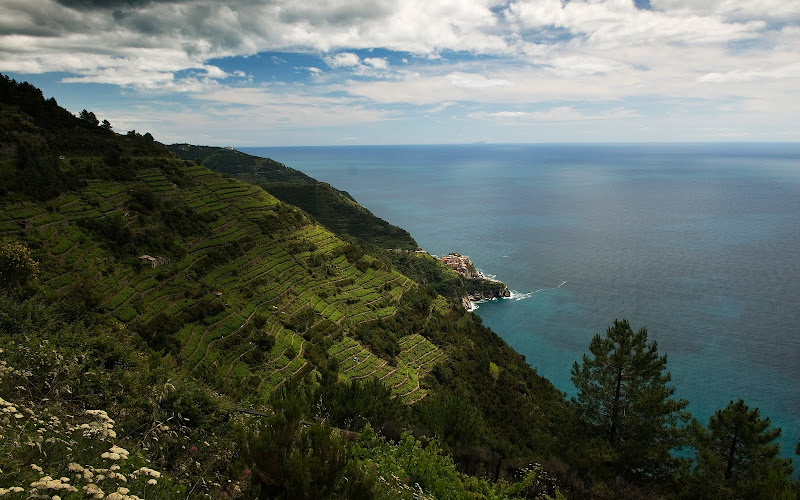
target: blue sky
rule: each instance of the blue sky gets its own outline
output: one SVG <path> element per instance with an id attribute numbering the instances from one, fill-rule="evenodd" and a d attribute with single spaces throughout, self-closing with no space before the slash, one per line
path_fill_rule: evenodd
<path id="1" fill-rule="evenodd" d="M 150 131 L 159 141 L 242 146 L 507 142 L 706 141 L 800 141 L 800 0 L 508 0 L 334 0 L 307 2 L 292 0 L 243 0 L 226 4 L 205 0 L 4 0 L 0 6 L 0 72 L 35 84 L 73 113 L 85 108 L 110 121 L 117 131 Z"/>

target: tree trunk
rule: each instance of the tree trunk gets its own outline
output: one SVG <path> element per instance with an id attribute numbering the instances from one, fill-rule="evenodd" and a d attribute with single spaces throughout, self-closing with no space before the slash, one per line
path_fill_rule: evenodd
<path id="1" fill-rule="evenodd" d="M 731 443 L 727 459 L 725 474 L 724 476 L 726 480 L 729 480 L 731 476 L 734 463 L 734 458 L 735 450 L 738 440 L 738 435 L 739 425 L 737 424 L 734 430 L 734 434 Z"/>
<path id="2" fill-rule="evenodd" d="M 615 391 L 612 407 L 611 424 L 609 439 L 612 447 L 615 445 L 618 422 L 617 424 L 619 409 L 619 403 L 621 388 L 621 383 L 623 371 L 623 367 L 621 365 L 618 369 Z"/>

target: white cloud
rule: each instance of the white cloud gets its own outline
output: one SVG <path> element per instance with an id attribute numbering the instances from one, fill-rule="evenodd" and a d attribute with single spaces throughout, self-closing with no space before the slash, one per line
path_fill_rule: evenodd
<path id="1" fill-rule="evenodd" d="M 330 56 L 326 56 L 323 58 L 325 62 L 329 67 L 336 68 L 359 66 L 361 60 L 357 54 L 348 52 L 344 52 Z"/>
<path id="2" fill-rule="evenodd" d="M 428 110 L 429 113 L 439 113 L 456 104 L 455 102 L 450 101 L 446 101 L 440 103 L 434 107 Z"/>
<path id="3" fill-rule="evenodd" d="M 593 114 L 587 114 L 581 111 L 568 106 L 560 106 L 544 111 L 522 112 L 524 111 L 505 111 L 482 113 L 473 113 L 469 114 L 469 118 L 478 119 L 519 120 L 540 121 L 580 121 L 593 120 L 626 119 L 638 117 L 639 113 L 633 110 L 621 108 L 606 111 L 601 113 Z"/>
<path id="4" fill-rule="evenodd" d="M 387 58 L 364 58 L 364 63 L 376 69 L 388 69 L 389 65 Z"/>
<path id="5" fill-rule="evenodd" d="M 794 0 L 760 0 L 756 1 L 750 0 L 651 0 L 651 4 L 655 8 L 666 11 L 674 11 L 699 15 L 717 15 L 734 19 L 750 19 L 755 18 L 778 19 L 800 19 L 800 1 Z"/>
<path id="6" fill-rule="evenodd" d="M 315 120 L 335 125 L 346 119 L 333 115 L 353 113 L 353 124 L 398 117 L 406 113 L 438 113 L 455 104 L 466 113 L 493 121 L 587 121 L 616 116 L 585 110 L 610 108 L 635 121 L 641 117 L 623 114 L 640 101 L 683 103 L 670 109 L 671 115 L 688 117 L 696 102 L 724 112 L 725 118 L 709 115 L 708 120 L 741 119 L 741 123 L 784 123 L 787 131 L 800 110 L 796 87 L 800 69 L 800 0 L 650 0 L 654 10 L 637 9 L 632 0 L 337 0 L 333 2 L 298 2 L 294 0 L 255 0 L 227 4 L 205 0 L 109 0 L 77 3 L 85 8 L 70 8 L 54 0 L 6 0 L 0 3 L 0 71 L 24 74 L 63 72 L 68 83 L 106 83 L 149 93 L 187 92 L 222 119 L 226 105 L 239 112 L 242 105 L 226 86 L 279 82 L 292 53 L 317 54 L 321 63 L 293 62 L 314 77 L 301 93 L 288 94 L 273 86 L 259 95 L 288 100 L 280 106 L 261 101 L 257 107 L 293 127 L 314 126 Z M 256 72 L 235 58 L 266 52 L 284 52 L 266 59 L 264 70 L 275 72 L 263 81 L 254 81 Z M 389 57 L 366 57 L 371 48 L 394 52 L 401 64 L 389 65 Z M 344 95 L 342 101 L 315 100 L 313 96 Z"/>
<path id="7" fill-rule="evenodd" d="M 221 88 L 207 92 L 195 94 L 193 99 L 209 112 L 227 120 L 234 119 L 254 120 L 249 123 L 259 123 L 267 128 L 278 126 L 338 126 L 348 124 L 357 124 L 373 122 L 388 117 L 390 113 L 370 107 L 351 98 L 341 97 L 324 97 L 303 92 L 309 89 L 294 86 L 289 88 L 277 87 L 228 89 Z"/>
<path id="8" fill-rule="evenodd" d="M 708 83 L 752 82 L 765 80 L 786 79 L 793 79 L 796 83 L 800 77 L 800 63 L 796 63 L 779 67 L 765 69 L 761 68 L 745 69 L 739 69 L 722 73 L 718 72 L 710 73 L 704 75 L 698 79 L 699 82 Z"/>
<path id="9" fill-rule="evenodd" d="M 632 0 L 611 0 L 607 1 L 575 0 L 565 3 L 560 0 L 516 0 L 511 3 L 505 13 L 509 20 L 520 23 L 527 28 L 563 28 L 576 35 L 586 36 L 593 45 L 600 45 L 607 48 L 623 45 L 665 43 L 725 43 L 741 39 L 756 38 L 765 23 L 758 21 L 752 21 L 744 23 L 726 22 L 714 16 L 699 16 L 681 11 L 677 13 L 640 10 L 636 8 Z"/>
<path id="10" fill-rule="evenodd" d="M 473 73 L 453 72 L 446 77 L 452 86 L 465 89 L 483 89 L 509 86 L 509 82 L 506 80 L 494 78 L 489 78 L 481 74 Z"/>

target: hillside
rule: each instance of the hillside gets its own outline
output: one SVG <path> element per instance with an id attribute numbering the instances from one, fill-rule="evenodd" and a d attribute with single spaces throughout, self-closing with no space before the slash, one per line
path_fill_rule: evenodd
<path id="1" fill-rule="evenodd" d="M 544 477 L 540 471 L 523 472 L 516 464 L 553 455 L 565 410 L 564 397 L 470 312 L 406 276 L 382 259 L 338 237 L 299 209 L 276 198 L 262 188 L 217 174 L 194 162 L 179 159 L 155 143 L 149 134 L 117 134 L 91 120 L 75 118 L 32 87 L 5 79 L 0 83 L 3 111 L 0 120 L 0 171 L 0 240 L 11 263 L 32 262 L 22 285 L 6 285 L 0 324 L 3 367 L 0 402 L 12 417 L 20 411 L 13 439 L 0 442 L 0 467 L 6 474 L 0 488 L 29 484 L 39 474 L 27 464 L 47 464 L 49 477 L 62 477 L 89 466 L 71 460 L 93 460 L 94 474 L 111 460 L 119 460 L 134 475 L 133 465 L 157 468 L 168 480 L 158 481 L 159 498 L 194 488 L 216 496 L 289 490 L 288 479 L 316 462 L 301 461 L 281 473 L 269 465 L 269 440 L 257 451 L 251 447 L 277 424 L 293 439 L 274 453 L 300 452 L 315 435 L 343 454 L 342 468 L 325 476 L 340 495 L 347 488 L 341 477 L 373 482 L 364 491 L 410 499 L 409 485 L 384 482 L 391 474 L 409 474 L 421 489 L 454 488 L 487 488 L 503 499 L 524 491 L 455 474 L 454 459 L 463 471 L 510 479 Z M 330 426 L 361 431 L 366 424 L 399 440 L 403 429 L 437 437 L 454 458 L 432 446 L 424 448 L 409 435 L 406 448 L 365 433 L 361 448 L 346 447 Z M 81 432 L 82 449 L 65 452 L 58 438 L 39 438 L 57 430 L 36 431 L 47 417 L 65 424 L 65 432 Z M 420 453 L 438 465 L 429 470 L 397 469 L 393 463 L 403 454 Z M 59 449 L 26 448 L 26 439 Z M 553 484 L 536 480 L 531 484 L 553 493 Z M 139 475 L 136 483 L 145 489 L 151 480 Z M 265 415 L 262 419 L 238 412 L 242 409 Z M 0 421 L 9 430 L 13 420 Z M 125 452 L 114 451 L 121 442 Z"/>
<path id="2" fill-rule="evenodd" d="M 270 159 L 257 157 L 229 148 L 175 144 L 166 147 L 184 160 L 199 161 L 213 171 L 224 173 L 261 186 L 279 199 L 302 209 L 338 235 L 342 237 L 352 236 L 368 244 L 383 248 L 417 249 L 417 244 L 408 232 L 377 217 L 356 202 L 348 193 L 336 189 L 326 183 L 319 182 L 303 173 Z"/>
<path id="3" fill-rule="evenodd" d="M 75 117 L 31 85 L 0 78 L 0 497 L 52 499 L 311 498 L 604 499 L 682 498 L 795 499 L 800 489 L 791 464 L 774 441 L 782 432 L 741 399 L 714 413 L 706 426 L 684 411 L 687 401 L 674 399 L 666 360 L 643 327 L 636 333 L 624 319 L 593 338 L 581 363 L 574 363 L 571 376 L 580 394 L 569 401 L 457 300 L 466 291 L 495 294 L 498 284 L 472 283 L 425 252 L 378 246 L 377 233 L 358 226 L 373 216 L 346 195 L 268 159 L 251 159 L 262 173 L 272 169 L 285 179 L 271 186 L 304 185 L 303 197 L 314 207 L 332 193 L 328 224 L 258 186 L 205 168 L 200 153 L 191 161 L 176 157 L 147 133 L 118 134 L 88 110 Z M 355 210 L 339 228 L 333 215 L 343 202 Z M 449 260 L 457 268 L 474 266 L 456 254 Z"/>
<path id="4" fill-rule="evenodd" d="M 198 162 L 214 171 L 232 175 L 242 180 L 261 186 L 279 199 L 302 209 L 338 236 L 355 244 L 394 267 L 418 283 L 431 285 L 441 295 L 461 301 L 470 296 L 501 296 L 506 286 L 501 283 L 480 279 L 465 279 L 426 254 L 413 252 L 419 247 L 409 233 L 375 216 L 368 210 L 357 203 L 347 192 L 341 191 L 271 159 L 253 156 L 230 148 L 174 144 L 166 147 L 184 159 Z"/>

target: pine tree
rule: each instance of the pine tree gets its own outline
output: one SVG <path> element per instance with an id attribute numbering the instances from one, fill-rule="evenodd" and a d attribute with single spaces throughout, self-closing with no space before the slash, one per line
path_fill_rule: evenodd
<path id="1" fill-rule="evenodd" d="M 709 419 L 707 427 L 703 427 L 696 419 L 692 423 L 691 430 L 692 444 L 696 451 L 696 463 L 694 474 L 696 492 L 708 496 L 723 498 L 779 498 L 783 492 L 790 494 L 791 485 L 789 479 L 792 469 L 790 459 L 779 458 L 780 446 L 775 440 L 781 436 L 781 428 L 772 428 L 769 417 L 762 418 L 758 408 L 750 409 L 742 399 L 735 402 L 731 401 L 727 407 L 716 411 Z"/>
<path id="2" fill-rule="evenodd" d="M 96 116 L 93 112 L 88 111 L 85 109 L 80 112 L 79 117 L 80 119 L 89 124 L 96 126 L 100 123 Z"/>
<path id="3" fill-rule="evenodd" d="M 656 342 L 647 343 L 647 330 L 643 328 L 634 333 L 627 320 L 622 319 L 607 329 L 606 336 L 595 335 L 590 344 L 591 357 L 584 354 L 582 364 L 574 363 L 572 370 L 572 380 L 579 392 L 573 402 L 583 422 L 588 425 L 592 433 L 606 439 L 614 453 L 612 460 L 616 473 L 636 482 L 643 482 L 669 474 L 677 460 L 669 452 L 681 444 L 682 431 L 678 424 L 690 418 L 684 410 L 688 401 L 672 399 L 675 389 L 667 385 L 672 378 L 666 370 L 667 357 L 658 355 Z"/>

